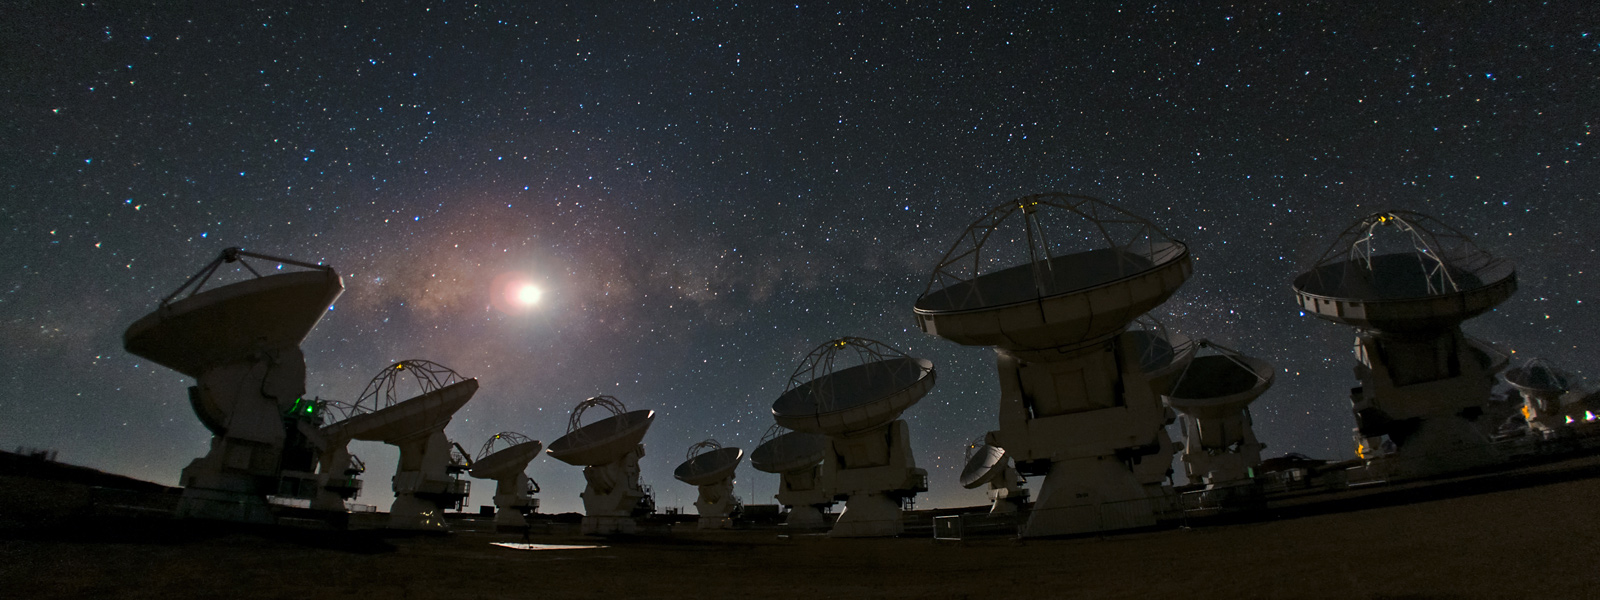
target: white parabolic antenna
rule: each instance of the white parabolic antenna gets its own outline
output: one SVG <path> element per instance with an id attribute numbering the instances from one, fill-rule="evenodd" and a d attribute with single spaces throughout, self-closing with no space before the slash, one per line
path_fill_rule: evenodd
<path id="1" fill-rule="evenodd" d="M 825 453 L 825 477 L 837 492 L 849 498 L 830 535 L 838 537 L 872 537 L 897 535 L 903 530 L 900 502 L 926 489 L 926 471 L 916 467 L 910 451 L 908 427 L 896 417 L 927 394 L 937 380 L 932 361 L 911 357 L 881 342 L 857 337 L 846 337 L 826 342 L 809 354 L 791 376 L 787 389 L 771 406 L 777 424 L 793 430 L 829 436 L 832 451 Z"/>
<path id="2" fill-rule="evenodd" d="M 1520 391 L 1535 394 L 1553 394 L 1558 395 L 1566 392 L 1570 387 L 1568 375 L 1541 358 L 1533 358 L 1523 365 L 1506 371 L 1504 377 L 1509 384 Z"/>
<path id="3" fill-rule="evenodd" d="M 1533 358 L 1521 366 L 1507 370 L 1504 374 L 1505 380 L 1518 391 L 1524 399 L 1523 414 L 1532 431 L 1551 432 L 1566 426 L 1568 420 L 1562 409 L 1560 398 L 1570 387 L 1569 376 L 1541 358 Z"/>
<path id="4" fill-rule="evenodd" d="M 751 465 L 758 470 L 769 473 L 779 474 L 815 466 L 823 461 L 827 440 L 824 436 L 814 433 L 799 431 L 791 431 L 780 429 L 776 434 L 762 442 L 751 455 Z"/>
<path id="5" fill-rule="evenodd" d="M 642 440 L 653 422 L 655 414 L 653 410 L 637 410 L 618 414 L 572 430 L 549 445 L 547 451 L 552 457 L 575 466 L 590 466 L 607 464 L 615 461 L 634 449 Z M 574 417 L 581 415 L 581 411 L 574 411 Z M 599 396 L 595 398 L 611 398 L 607 396 Z"/>
<path id="6" fill-rule="evenodd" d="M 825 526 L 824 513 L 834 502 L 831 483 L 824 479 L 821 468 L 828 446 L 828 439 L 820 434 L 789 430 L 775 423 L 768 430 L 751 456 L 751 465 L 758 470 L 780 475 L 779 491 L 774 497 L 789 509 L 784 523 L 791 527 L 819 528 Z"/>
<path id="7" fill-rule="evenodd" d="M 583 466 L 587 485 L 582 495 L 586 509 L 580 530 L 585 534 L 632 533 L 637 529 L 631 512 L 645 494 L 639 482 L 638 460 L 644 455 L 643 439 L 653 421 L 655 414 L 652 410 L 627 411 L 626 407 L 614 397 L 601 395 L 584 400 L 574 408 L 569 418 L 567 433 L 550 444 L 546 450 L 552 457 L 572 465 Z M 608 417 L 585 426 L 581 418 L 589 410 L 598 407 L 612 414 Z"/>
<path id="8" fill-rule="evenodd" d="M 443 530 L 447 528 L 443 515 L 445 509 L 458 504 L 468 494 L 469 483 L 450 476 L 451 447 L 443 432 L 455 413 L 471 399 L 479 387 L 477 380 L 463 378 L 455 371 L 431 361 L 414 359 L 398 362 L 386 368 L 373 378 L 351 410 L 352 416 L 322 428 L 328 440 L 349 440 L 378 441 L 400 448 L 399 464 L 393 482 L 395 500 L 390 511 L 389 527 L 399 529 Z"/>
<path id="9" fill-rule="evenodd" d="M 1198 344 L 1217 353 L 1193 358 L 1176 380 L 1166 399 L 1171 407 L 1184 415 L 1183 429 L 1185 441 L 1182 457 L 1189 480 L 1214 486 L 1225 482 L 1248 480 L 1260 463 L 1262 446 L 1256 437 L 1247 407 L 1270 388 L 1275 378 L 1275 368 L 1265 361 L 1250 357 L 1208 341 L 1203 341 Z"/>
<path id="10" fill-rule="evenodd" d="M 989 483 L 1004 472 L 1007 461 L 1004 449 L 985 444 L 981 444 L 969 449 L 969 454 L 960 477 L 960 482 L 966 489 L 975 489 Z"/>
<path id="11" fill-rule="evenodd" d="M 1202 356 L 1194 359 L 1166 397 L 1172 407 L 1187 415 L 1194 415 L 1201 418 L 1222 418 L 1238 413 L 1252 403 L 1272 385 L 1275 377 L 1274 367 L 1262 360 L 1234 353 Z"/>
<path id="12" fill-rule="evenodd" d="M 495 480 L 524 471 L 531 462 L 537 458 L 543 447 L 540 442 L 514 432 L 502 432 L 494 435 L 487 441 L 470 468 L 470 473 L 473 477 Z M 497 447 L 496 442 L 509 444 L 505 447 Z"/>
<path id="13" fill-rule="evenodd" d="M 698 486 L 714 484 L 733 475 L 743 456 L 743 449 L 728 447 L 722 447 L 713 440 L 706 440 L 716 445 L 701 446 L 704 442 L 691 446 L 690 453 L 685 462 L 679 465 L 674 472 L 674 477 L 688 484 Z"/>
<path id="14" fill-rule="evenodd" d="M 1129 324 L 1166 301 L 1188 278 L 1193 267 L 1187 247 L 1145 219 L 1096 198 L 1049 192 L 1002 203 L 973 222 L 939 261 L 914 309 L 919 326 L 926 332 L 966 345 L 996 347 L 1001 388 L 999 429 L 994 437 L 1025 475 L 1047 475 L 1021 535 L 1031 537 L 1153 525 L 1166 491 L 1163 486 L 1173 450 L 1164 430 L 1167 409 L 1160 403 L 1159 388 L 1185 361 L 1183 340 L 1149 328 L 1126 333 Z"/>
<path id="15" fill-rule="evenodd" d="M 934 386 L 936 375 L 931 361 L 910 357 L 879 342 L 862 338 L 842 338 L 824 345 L 811 354 L 791 379 L 791 386 L 771 407 L 778 425 L 797 431 L 826 435 L 845 436 L 874 429 L 892 421 L 922 398 Z M 836 350 L 852 349 L 861 363 L 835 372 Z"/>
<path id="16" fill-rule="evenodd" d="M 1518 289 L 1514 265 L 1479 248 L 1465 235 L 1428 216 L 1408 211 L 1387 211 L 1366 216 L 1340 234 L 1311 268 L 1294 279 L 1295 300 L 1306 314 L 1357 328 L 1357 374 L 1363 385 L 1352 392 L 1352 407 L 1363 446 L 1377 446 L 1386 435 L 1398 450 L 1384 460 L 1393 477 L 1427 476 L 1463 470 L 1499 461 L 1483 433 L 1472 422 L 1488 401 L 1494 373 L 1504 368 L 1504 357 L 1487 345 L 1462 335 L 1459 324 L 1506 301 Z"/>
<path id="17" fill-rule="evenodd" d="M 180 481 L 185 491 L 178 510 L 179 516 L 257 522 L 272 522 L 264 496 L 277 492 L 286 442 L 283 415 L 293 409 L 305 390 L 305 362 L 299 346 L 344 289 L 337 273 L 330 267 L 228 248 L 161 301 L 156 310 L 133 323 L 124 333 L 125 350 L 197 379 L 189 393 L 192 409 L 213 435 L 210 453 L 185 467 Z M 254 278 L 205 290 L 225 265 L 243 266 Z M 277 265 L 264 276 L 246 258 Z M 273 273 L 286 266 L 308 270 Z"/>
<path id="18" fill-rule="evenodd" d="M 724 447 L 714 440 L 706 440 L 690 446 L 684 462 L 674 470 L 674 477 L 683 482 L 697 487 L 699 494 L 695 504 L 699 518 L 698 523 L 700 529 L 722 529 L 731 527 L 730 515 L 737 503 L 733 495 L 733 480 L 735 471 L 743 456 L 743 452 L 740 448 Z"/>
<path id="19" fill-rule="evenodd" d="M 213 368 L 244 360 L 263 349 L 296 348 L 323 317 L 344 288 L 339 277 L 332 268 L 230 248 L 162 301 L 157 310 L 139 319 L 124 332 L 125 350 L 195 378 Z M 250 269 L 256 278 L 207 290 L 200 291 L 223 264 L 236 262 Z M 298 266 L 312 270 L 260 275 L 243 259 L 249 258 Z M 189 295 L 179 298 L 187 290 Z"/>
<path id="20" fill-rule="evenodd" d="M 527 526 L 524 511 L 531 511 L 537 508 L 537 501 L 531 495 L 537 491 L 537 485 L 524 473 L 529 464 L 538 457 L 543 447 L 541 443 L 515 432 L 500 432 L 490 437 L 481 448 L 476 459 L 472 461 L 469 473 L 472 477 L 495 480 L 498 486 L 494 498 L 497 509 L 495 519 L 497 527 L 517 529 Z"/>
<path id="21" fill-rule="evenodd" d="M 1029 493 L 1019 485 L 1019 476 L 1003 449 L 986 443 L 976 442 L 968 444 L 964 466 L 960 477 L 960 483 L 969 490 L 987 486 L 991 505 L 991 514 L 1004 514 L 1015 513 L 1027 500 Z"/>

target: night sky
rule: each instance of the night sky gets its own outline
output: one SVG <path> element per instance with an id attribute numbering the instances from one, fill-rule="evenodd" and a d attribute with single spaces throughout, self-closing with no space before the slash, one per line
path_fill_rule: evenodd
<path id="1" fill-rule="evenodd" d="M 598 392 L 659 412 L 641 466 L 661 505 L 690 507 L 696 491 L 670 477 L 689 444 L 708 438 L 753 450 L 793 369 L 815 345 L 846 334 L 874 338 L 936 363 L 939 385 L 907 414 L 917 463 L 931 472 L 921 507 L 984 503 L 956 482 L 965 443 L 996 426 L 994 354 L 922 334 L 911 313 L 934 265 L 969 223 L 1000 202 L 1051 190 L 1092 195 L 1147 217 L 1191 248 L 1195 275 L 1157 314 L 1172 328 L 1270 361 L 1282 371 L 1252 412 L 1266 453 L 1350 457 L 1351 330 L 1299 314 L 1289 282 L 1347 224 L 1383 208 L 1431 213 L 1519 266 L 1520 291 L 1502 307 L 1465 325 L 1468 333 L 1587 376 L 1600 366 L 1600 259 L 1593 247 L 1600 174 L 1592 131 L 1600 122 L 1600 7 L 1581 0 L 1546 3 L 1264 3 L 1272 8 L 1082 2 L 1044 10 L 965 2 L 929 7 L 848 4 L 373 2 L 332 7 L 9 2 L 0 21 L 0 227 L 0 359 L 8 389 L 0 398 L 0 446 L 59 449 L 61 460 L 169 484 L 209 443 L 184 394 L 192 379 L 125 353 L 121 332 L 227 246 L 334 266 L 347 291 L 306 342 L 309 395 L 354 402 L 371 376 L 398 359 L 428 358 L 481 381 L 481 390 L 445 431 L 474 452 L 493 432 L 513 430 L 548 443 L 564 433 L 570 407 Z M 580 509 L 581 470 L 546 457 L 530 466 L 546 513 Z M 353 443 L 369 466 L 362 502 L 388 508 L 394 448 Z M 491 283 L 502 274 L 532 280 L 546 292 L 533 311 L 491 307 Z M 736 492 L 748 503 L 770 503 L 778 479 L 743 465 Z M 472 504 L 491 504 L 493 482 L 477 481 Z"/>

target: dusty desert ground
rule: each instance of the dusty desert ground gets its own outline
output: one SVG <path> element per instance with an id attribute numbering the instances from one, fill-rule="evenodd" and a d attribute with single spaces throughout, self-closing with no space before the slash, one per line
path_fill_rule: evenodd
<path id="1" fill-rule="evenodd" d="M 76 531 L 31 530 L 0 535 L 0 596 L 8 598 L 600 598 L 950 598 L 1022 596 L 1052 598 L 1600 598 L 1600 480 L 1592 478 L 1427 502 L 1277 521 L 1066 540 L 1026 541 L 994 538 L 937 544 L 929 539 L 840 540 L 809 536 L 782 537 L 770 530 L 700 533 L 681 527 L 672 533 L 604 540 L 551 534 L 533 535 L 534 543 L 603 544 L 597 549 L 525 551 L 492 546 L 495 541 L 520 542 L 520 536 L 462 531 L 448 536 L 394 536 L 378 532 L 226 531 L 103 525 Z"/>

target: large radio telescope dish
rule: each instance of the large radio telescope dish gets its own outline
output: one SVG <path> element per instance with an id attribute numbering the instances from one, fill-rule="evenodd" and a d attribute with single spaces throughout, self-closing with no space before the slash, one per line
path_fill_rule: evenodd
<path id="1" fill-rule="evenodd" d="M 752 467 L 763 472 L 778 474 L 809 468 L 821 463 L 825 457 L 827 442 L 826 437 L 813 433 L 790 430 L 774 423 L 766 432 L 751 455 L 750 460 Z"/>
<path id="2" fill-rule="evenodd" d="M 1543 358 L 1533 358 L 1521 366 L 1507 370 L 1504 375 L 1507 382 L 1515 388 L 1533 393 L 1556 394 L 1564 393 L 1570 389 L 1570 379 L 1567 373 L 1557 368 Z"/>
<path id="3" fill-rule="evenodd" d="M 715 440 L 706 440 L 690 446 L 686 454 L 686 460 L 674 470 L 674 477 L 687 484 L 699 486 L 714 484 L 732 475 L 744 454 L 742 449 L 723 446 Z"/>
<path id="4" fill-rule="evenodd" d="M 989 483 L 1004 472 L 1007 464 L 1007 457 L 1004 449 L 979 441 L 975 441 L 968 444 L 965 452 L 964 467 L 959 479 L 963 487 L 969 489 L 975 489 Z"/>
<path id="5" fill-rule="evenodd" d="M 1120 332 L 1128 323 L 1164 302 L 1187 278 L 1192 267 L 1186 246 L 1143 218 L 1093 197 L 1048 192 L 1026 197 L 997 206 L 969 226 L 938 263 L 921 298 L 914 305 L 922 329 L 965 345 L 995 346 L 1016 350 L 1046 349 L 1079 343 Z"/>
<path id="6" fill-rule="evenodd" d="M 552 457 L 572 465 L 583 466 L 605 465 L 620 459 L 639 444 L 653 422 L 654 410 L 627 411 L 626 407 L 613 396 L 599 395 L 580 402 L 570 414 L 567 433 L 550 444 L 546 450 Z M 587 425 L 582 424 L 582 417 L 589 410 L 597 407 L 609 412 L 611 416 Z"/>
<path id="7" fill-rule="evenodd" d="M 423 395 L 465 380 L 458 373 L 447 367 L 428 360 L 412 359 L 397 362 L 376 375 L 369 383 L 355 404 L 355 411 L 371 412 L 397 404 L 407 399 Z M 408 379 L 411 385 L 405 384 Z"/>
<path id="8" fill-rule="evenodd" d="M 449 368 L 427 360 L 412 359 L 398 362 L 386 367 L 371 380 L 358 400 L 350 405 L 332 404 L 328 416 L 338 411 L 344 418 L 322 428 L 330 437 L 371 441 L 397 441 L 421 433 L 443 428 L 477 391 L 477 380 L 464 378 Z"/>
<path id="9" fill-rule="evenodd" d="M 1297 299 L 1306 312 L 1331 321 L 1379 331 L 1434 330 L 1450 327 L 1493 308 L 1516 292 L 1515 265 L 1478 248 L 1466 235 L 1424 214 L 1398 210 L 1370 214 L 1343 231 L 1311 268 L 1293 281 Z"/>
<path id="10" fill-rule="evenodd" d="M 123 335 L 126 350 L 196 379 L 211 368 L 240 360 L 263 350 L 297 347 L 326 314 L 343 289 L 339 276 L 331 267 L 245 251 L 231 246 L 159 302 L 158 309 L 133 323 Z M 205 290 L 226 263 L 245 267 L 255 278 Z M 280 270 L 286 264 L 309 270 L 282 272 L 257 270 L 246 258 L 275 264 Z"/>
<path id="11" fill-rule="evenodd" d="M 807 355 L 791 376 L 785 392 L 772 404 L 772 412 L 779 425 L 798 431 L 827 435 L 848 435 L 872 429 L 893 420 L 923 397 L 934 386 L 936 374 L 931 361 L 912 357 L 883 343 L 865 338 L 843 337 L 823 344 Z"/>
<path id="12" fill-rule="evenodd" d="M 516 432 L 501 432 L 489 437 L 471 462 L 470 474 L 474 477 L 485 479 L 498 479 L 524 470 L 531 461 L 537 457 L 542 448 L 541 443 Z"/>
<path id="13" fill-rule="evenodd" d="M 1200 345 L 1213 349 L 1217 353 L 1195 358 L 1184 368 L 1166 395 L 1167 402 L 1177 411 L 1205 419 L 1222 419 L 1239 413 L 1269 389 L 1275 380 L 1275 369 L 1267 361 L 1243 355 L 1233 350 L 1208 341 L 1201 341 Z"/>

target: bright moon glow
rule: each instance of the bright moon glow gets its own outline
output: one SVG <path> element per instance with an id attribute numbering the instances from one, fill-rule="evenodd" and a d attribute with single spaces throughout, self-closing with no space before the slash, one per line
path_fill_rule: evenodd
<path id="1" fill-rule="evenodd" d="M 517 302 L 523 305 L 530 306 L 538 303 L 541 297 L 542 293 L 540 289 L 530 284 L 525 284 L 516 290 L 515 297 Z"/>

